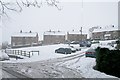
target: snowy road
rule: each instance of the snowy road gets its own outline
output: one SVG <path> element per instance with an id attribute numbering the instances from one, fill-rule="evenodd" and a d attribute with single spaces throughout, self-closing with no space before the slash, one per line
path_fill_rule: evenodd
<path id="1" fill-rule="evenodd" d="M 4 70 L 2 70 L 2 77 L 5 78 L 17 78 L 17 77 L 9 73 Z"/>
<path id="2" fill-rule="evenodd" d="M 48 60 L 40 61 L 29 63 L 3 63 L 3 68 L 5 68 L 9 70 L 14 71 L 21 74 L 25 75 L 31 78 L 82 78 L 81 74 L 79 74 L 81 73 L 73 69 L 66 67 L 68 66 L 62 65 L 62 64 L 68 61 L 82 57 L 84 54 L 78 53 L 80 54 L 76 54 L 74 55 L 68 56 L 61 58 L 50 59 Z"/>
<path id="3" fill-rule="evenodd" d="M 2 68 L 2 78 L 30 78 L 17 72 L 10 69 L 11 68 L 4 68 L 6 67 Z"/>

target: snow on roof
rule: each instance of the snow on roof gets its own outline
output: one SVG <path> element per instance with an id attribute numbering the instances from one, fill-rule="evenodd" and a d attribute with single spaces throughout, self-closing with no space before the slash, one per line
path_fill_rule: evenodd
<path id="1" fill-rule="evenodd" d="M 65 32 L 59 31 L 48 31 L 44 32 L 44 35 L 65 35 Z"/>
<path id="2" fill-rule="evenodd" d="M 81 34 L 81 32 L 79 31 L 70 31 L 67 33 L 72 34 Z M 82 32 L 82 34 L 86 34 L 88 33 Z"/>
<path id="3" fill-rule="evenodd" d="M 114 26 L 115 27 L 109 26 L 107 27 L 96 29 L 95 28 L 93 32 L 102 32 L 109 31 L 113 31 L 118 30 L 118 27 Z"/>
<path id="4" fill-rule="evenodd" d="M 37 33 L 38 32 L 30 32 L 32 33 L 28 32 L 23 32 L 19 33 L 15 33 L 11 36 L 14 37 L 36 37 Z"/>

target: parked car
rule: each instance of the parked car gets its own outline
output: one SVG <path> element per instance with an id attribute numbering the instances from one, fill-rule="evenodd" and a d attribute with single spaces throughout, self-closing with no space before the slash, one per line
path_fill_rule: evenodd
<path id="1" fill-rule="evenodd" d="M 89 41 L 82 41 L 79 43 L 80 47 L 90 47 L 91 46 L 91 42 Z"/>
<path id="2" fill-rule="evenodd" d="M 96 57 L 95 52 L 96 52 L 95 49 L 91 48 L 89 49 L 86 51 L 85 50 L 85 55 L 86 57 L 90 57 L 95 58 Z"/>
<path id="3" fill-rule="evenodd" d="M 77 51 L 81 51 L 81 48 L 79 47 L 70 46 L 72 49 L 73 47 L 73 50 Z"/>
<path id="4" fill-rule="evenodd" d="M 76 51 L 81 51 L 81 48 L 76 48 Z"/>
<path id="5" fill-rule="evenodd" d="M 73 53 L 71 52 L 73 51 L 69 48 L 58 48 L 60 49 L 56 49 L 55 52 L 56 53 L 69 54 Z"/>
<path id="6" fill-rule="evenodd" d="M 75 48 L 70 48 L 73 54 L 74 53 L 77 51 Z"/>

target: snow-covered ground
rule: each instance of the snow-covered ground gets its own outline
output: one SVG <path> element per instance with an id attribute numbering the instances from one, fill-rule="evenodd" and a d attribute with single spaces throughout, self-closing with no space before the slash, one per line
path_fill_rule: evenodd
<path id="1" fill-rule="evenodd" d="M 19 50 L 27 51 L 31 51 L 34 50 L 32 51 L 38 50 L 40 51 L 40 55 L 39 55 L 35 53 L 34 54 L 31 58 L 27 58 L 27 57 L 23 59 L 17 59 L 19 60 L 13 59 L 12 59 L 9 61 L 3 61 L 3 63 L 18 63 L 20 64 L 30 62 L 34 63 L 36 65 L 32 65 L 35 67 L 37 65 L 36 61 L 38 62 L 44 60 L 54 60 L 56 58 L 60 58 L 77 54 L 84 54 L 84 53 L 88 48 L 85 47 L 81 49 L 82 50 L 75 53 L 64 55 L 66 54 L 61 54 L 55 53 L 55 50 L 61 47 L 68 47 L 68 45 L 64 44 L 55 44 L 57 45 L 53 45 L 39 46 L 35 47 L 23 48 L 19 48 Z M 77 71 L 78 72 L 83 76 L 81 77 L 90 78 L 116 78 L 116 77 L 108 75 L 104 73 L 97 71 L 93 69 L 93 65 L 94 67 L 96 63 L 95 60 L 95 58 L 87 58 L 84 56 L 79 58 L 78 58 L 64 62 L 65 63 L 60 64 L 60 66 L 65 66 L 72 69 Z M 95 44 L 91 46 L 94 47 L 101 45 L 107 46 L 109 46 L 105 44 L 109 42 L 109 41 L 104 42 L 104 41 L 102 42 L 101 40 L 100 44 Z M 75 45 L 74 45 L 70 45 L 72 46 L 79 47 Z M 57 65 L 56 63 L 55 65 Z M 22 70 L 24 70 L 23 68 Z"/>
<path id="2" fill-rule="evenodd" d="M 93 69 L 93 67 L 94 67 L 96 63 L 95 58 L 87 58 L 89 57 L 86 58 L 85 56 L 79 59 L 75 59 L 70 61 L 63 64 L 61 65 L 66 65 L 68 67 L 76 70 L 80 72 L 83 77 L 88 78 L 117 78 L 113 76 L 111 76 L 106 74 Z"/>
<path id="3" fill-rule="evenodd" d="M 0 50 L 0 61 L 4 60 L 8 60 L 9 58 L 9 56 L 5 53 Z"/>
<path id="4" fill-rule="evenodd" d="M 25 59 L 19 59 L 17 60 L 12 58 L 12 59 L 9 60 L 11 61 L 3 61 L 6 62 L 11 62 L 15 63 L 18 62 L 16 63 L 21 62 L 31 62 L 45 60 L 56 58 L 63 57 L 76 54 L 80 53 L 81 51 L 78 51 L 75 53 L 64 55 L 66 54 L 55 53 L 55 50 L 62 47 L 69 47 L 69 45 L 65 44 L 60 44 L 56 45 L 51 45 L 41 46 L 33 47 L 21 48 L 17 48 L 16 50 L 31 51 L 39 51 L 40 52 L 38 56 L 38 53 L 34 52 L 33 55 L 32 57 L 31 55 L 31 58 L 20 56 L 24 58 Z M 79 45 L 75 46 L 77 45 L 73 45 L 71 46 L 79 47 Z M 83 52 L 84 52 L 84 48 L 82 51 Z"/>

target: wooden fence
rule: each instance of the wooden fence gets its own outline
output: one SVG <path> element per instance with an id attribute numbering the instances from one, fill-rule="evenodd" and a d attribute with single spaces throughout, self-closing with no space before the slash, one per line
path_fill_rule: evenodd
<path id="1" fill-rule="evenodd" d="M 34 55 L 34 52 L 38 52 L 37 53 L 39 56 L 39 51 L 27 51 L 17 50 L 5 50 L 3 51 L 9 55 L 11 54 L 24 56 L 26 57 L 30 57 L 29 58 Z"/>

